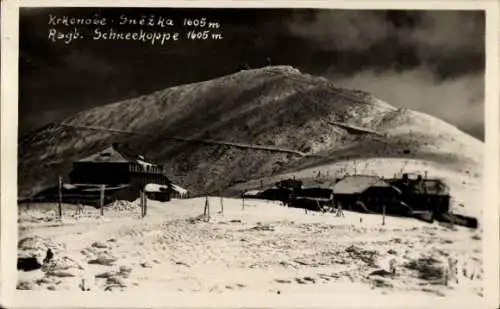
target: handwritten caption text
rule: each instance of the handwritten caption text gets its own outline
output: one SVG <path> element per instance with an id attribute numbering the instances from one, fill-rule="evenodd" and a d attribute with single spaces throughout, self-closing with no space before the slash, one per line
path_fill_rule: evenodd
<path id="1" fill-rule="evenodd" d="M 93 41 L 135 41 L 155 45 L 164 45 L 171 41 L 190 40 L 223 40 L 222 28 L 221 24 L 215 20 L 210 20 L 204 17 L 198 18 L 183 18 L 179 20 L 171 19 L 167 17 L 151 14 L 138 17 L 130 17 L 124 14 L 120 15 L 117 19 L 102 17 L 97 14 L 91 17 L 75 17 L 54 15 L 50 14 L 48 20 L 48 40 L 55 43 L 60 42 L 65 44 L 69 44 L 79 40 L 91 39 Z"/>

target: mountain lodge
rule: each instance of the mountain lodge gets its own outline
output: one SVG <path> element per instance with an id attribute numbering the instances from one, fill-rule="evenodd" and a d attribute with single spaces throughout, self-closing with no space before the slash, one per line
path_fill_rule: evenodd
<path id="1" fill-rule="evenodd" d="M 119 199 L 132 201 L 140 197 L 140 191 L 144 190 L 146 194 L 149 198 L 161 201 L 169 201 L 172 193 L 172 185 L 168 178 L 163 174 L 163 166 L 146 159 L 142 156 L 134 153 L 125 146 L 116 143 L 111 146 L 101 151 L 84 158 L 77 161 L 73 162 L 73 168 L 69 175 L 70 181 L 75 189 L 69 191 L 64 194 L 65 198 L 71 200 L 80 199 L 87 200 L 77 188 L 88 187 L 93 187 L 95 194 L 89 199 L 94 199 L 99 195 L 99 185 L 105 185 L 106 202 Z"/>
<path id="2" fill-rule="evenodd" d="M 170 185 L 168 178 L 163 173 L 163 166 L 154 163 L 144 158 L 143 156 L 134 154 L 124 146 L 117 144 L 113 144 L 112 146 L 73 163 L 73 169 L 69 175 L 71 183 L 76 184 L 95 184 L 116 185 L 125 184 L 143 186 L 149 183 L 164 185 Z"/>
<path id="3" fill-rule="evenodd" d="M 438 179 L 423 179 L 420 175 L 415 179 L 409 179 L 408 174 L 403 174 L 401 178 L 385 179 L 373 176 L 360 175 L 348 176 L 341 179 L 335 184 L 333 190 L 336 204 L 341 203 L 345 209 L 349 209 L 363 211 L 372 211 L 378 213 L 382 211 L 382 205 L 386 204 L 386 212 L 401 215 L 415 214 L 422 213 L 431 213 L 435 216 L 441 216 L 449 211 L 450 198 L 448 186 Z"/>

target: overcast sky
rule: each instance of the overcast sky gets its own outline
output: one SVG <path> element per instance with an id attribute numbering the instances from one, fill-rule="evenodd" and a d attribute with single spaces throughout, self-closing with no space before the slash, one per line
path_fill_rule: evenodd
<path id="1" fill-rule="evenodd" d="M 106 9 L 102 8 L 52 9 L 21 9 L 20 23 L 19 130 L 22 135 L 50 122 L 59 120 L 81 110 L 148 93 L 171 86 L 205 80 L 235 72 L 244 61 L 252 67 L 264 66 L 266 57 L 271 57 L 273 64 L 291 65 L 307 73 L 324 76 L 342 85 L 367 91 L 395 106 L 404 106 L 431 114 L 450 122 L 479 139 L 484 139 L 484 74 L 485 68 L 484 13 L 480 11 L 390 11 L 331 10 L 179 9 Z M 155 30 L 166 32 L 187 32 L 180 25 L 184 18 L 206 17 L 209 21 L 218 21 L 221 26 L 218 31 L 223 35 L 223 40 L 192 41 L 184 39 L 162 45 L 128 41 L 92 40 L 96 26 L 79 27 L 79 32 L 86 38 L 66 44 L 49 40 L 49 32 L 52 28 L 67 31 L 73 27 L 49 25 L 49 14 L 72 17 L 99 16 L 107 18 L 108 25 L 100 28 L 102 32 L 111 27 L 121 31 L 140 31 L 140 26 L 119 27 L 120 15 L 124 14 L 129 18 L 153 15 L 172 19 L 176 26 Z"/>

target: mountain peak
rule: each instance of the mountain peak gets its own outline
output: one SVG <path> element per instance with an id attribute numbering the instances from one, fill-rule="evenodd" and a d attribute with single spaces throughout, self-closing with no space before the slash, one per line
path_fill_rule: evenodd
<path id="1" fill-rule="evenodd" d="M 302 74 L 300 70 L 292 66 L 288 65 L 275 65 L 271 66 L 267 66 L 259 68 L 251 69 L 248 71 L 261 71 L 278 73 L 287 74 Z"/>
<path id="2" fill-rule="evenodd" d="M 293 67 L 284 65 L 245 70 L 212 80 L 164 89 L 151 94 L 83 111 L 63 121 L 66 126 L 51 125 L 19 140 L 19 195 L 29 196 L 44 188 L 52 186 L 59 174 L 67 175 L 71 168 L 71 163 L 115 143 L 126 143 L 133 150 L 164 166 L 169 177 L 186 187 L 194 194 L 221 191 L 239 182 L 266 176 L 276 175 L 322 162 L 336 162 L 361 158 L 433 158 L 452 168 L 474 165 L 482 159 L 469 145 L 476 144 L 458 130 L 452 130 L 441 120 L 432 121 L 417 114 L 413 117 L 401 117 L 401 111 L 363 92 L 337 87 L 327 79 L 303 73 Z M 459 154 L 450 159 L 450 153 Z"/>

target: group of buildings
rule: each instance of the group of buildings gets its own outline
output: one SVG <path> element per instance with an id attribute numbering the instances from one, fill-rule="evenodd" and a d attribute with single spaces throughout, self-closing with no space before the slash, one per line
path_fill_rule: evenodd
<path id="1" fill-rule="evenodd" d="M 304 187 L 302 180 L 288 179 L 276 183 L 274 187 L 264 190 L 256 190 L 243 194 L 243 198 L 256 198 L 282 201 L 285 205 L 313 210 L 333 208 L 373 213 L 385 213 L 394 215 L 411 216 L 422 214 L 430 214 L 430 220 L 439 219 L 450 212 L 450 200 L 449 187 L 439 179 L 432 179 L 419 175 L 412 177 L 405 173 L 401 177 L 387 178 L 364 175 L 348 175 L 337 180 L 331 187 Z M 104 205 L 117 200 L 135 201 L 144 193 L 150 200 L 169 201 L 174 197 L 179 198 L 187 197 L 188 191 L 172 183 L 165 174 L 163 166 L 138 155 L 123 145 L 113 143 L 110 147 L 74 162 L 72 170 L 69 174 L 69 182 L 48 189 L 35 196 L 32 200 L 52 201 L 61 200 L 66 203 L 83 203 L 89 205 Z"/>
<path id="2" fill-rule="evenodd" d="M 433 219 L 449 212 L 450 206 L 450 200 L 449 187 L 442 181 L 438 179 L 430 179 L 419 175 L 412 177 L 405 173 L 401 177 L 387 178 L 365 175 L 349 175 L 336 180 L 334 184 L 328 187 L 314 187 L 304 188 L 302 181 L 293 179 L 287 179 L 276 183 L 275 187 L 255 192 L 243 196 L 249 198 L 257 198 L 281 201 L 288 206 L 316 210 L 326 207 L 339 208 L 356 211 L 376 213 L 384 212 L 388 214 L 406 216 L 413 216 L 421 214 L 429 214 Z"/>

